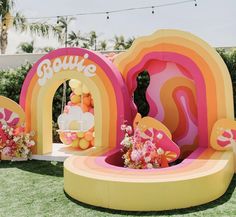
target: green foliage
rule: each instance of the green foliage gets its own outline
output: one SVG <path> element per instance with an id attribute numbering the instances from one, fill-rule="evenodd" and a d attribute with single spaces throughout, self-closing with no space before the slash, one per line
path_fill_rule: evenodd
<path id="1" fill-rule="evenodd" d="M 0 73 L 0 95 L 6 96 L 7 97 L 13 100 L 18 103 L 19 101 L 19 97 L 21 89 L 22 86 L 27 73 L 31 68 L 33 66 L 29 63 L 27 63 L 15 69 L 1 70 Z"/>
<path id="2" fill-rule="evenodd" d="M 134 101 L 137 107 L 139 113 L 143 116 L 147 116 L 149 111 L 149 107 L 148 103 L 146 99 L 146 89 L 147 89 L 150 82 L 150 78 L 148 73 L 149 72 L 146 71 L 142 72 L 138 75 L 136 80 L 137 82 L 137 87 L 134 93 Z"/>
<path id="3" fill-rule="evenodd" d="M 224 49 L 217 49 L 217 51 L 220 55 L 224 61 L 229 71 L 232 81 L 233 88 L 234 102 L 234 112 L 236 115 L 236 49 L 232 50 L 228 50 L 228 51 Z"/>
<path id="4" fill-rule="evenodd" d="M 18 48 L 18 52 L 16 53 L 33 53 L 35 49 L 34 45 L 34 41 L 33 40 L 30 42 L 23 42 L 19 44 L 17 48 Z"/>
<path id="5" fill-rule="evenodd" d="M 236 81 L 236 49 L 234 50 L 230 50 L 228 51 L 224 49 L 217 49 L 217 51 L 220 55 L 224 61 L 227 66 L 228 69 L 230 73 L 232 81 L 234 84 Z"/>

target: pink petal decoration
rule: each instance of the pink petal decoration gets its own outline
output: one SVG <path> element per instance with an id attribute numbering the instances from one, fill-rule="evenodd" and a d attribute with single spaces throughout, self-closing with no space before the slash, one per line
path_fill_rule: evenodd
<path id="1" fill-rule="evenodd" d="M 0 108 L 0 120 L 5 120 L 9 126 L 16 126 L 14 125 L 18 124 L 19 120 L 20 120 L 18 115 L 15 113 L 5 108 Z"/>
<path id="2" fill-rule="evenodd" d="M 223 140 L 217 139 L 217 144 L 223 147 L 227 146 L 228 144 L 229 146 L 231 142 L 228 140 L 223 141 L 225 140 Z"/>
<path id="3" fill-rule="evenodd" d="M 236 130 L 232 129 L 231 130 L 233 137 L 233 139 L 236 140 Z"/>
<path id="4" fill-rule="evenodd" d="M 172 162 L 179 158 L 180 152 L 180 150 L 177 144 L 174 143 L 163 131 L 154 129 L 155 128 L 150 128 L 146 130 L 145 130 L 141 137 L 144 139 L 149 139 L 159 147 L 163 149 L 166 153 L 168 162 Z"/>
<path id="5" fill-rule="evenodd" d="M 222 135 L 227 138 L 231 138 L 231 136 L 232 136 L 230 132 L 224 131 Z"/>

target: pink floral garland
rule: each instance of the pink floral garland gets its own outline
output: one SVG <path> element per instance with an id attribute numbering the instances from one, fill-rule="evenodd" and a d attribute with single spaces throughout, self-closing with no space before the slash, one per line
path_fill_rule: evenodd
<path id="1" fill-rule="evenodd" d="M 166 157 L 165 152 L 161 147 L 159 147 L 158 143 L 155 139 L 151 138 L 146 138 L 141 134 L 143 134 L 138 127 L 133 131 L 132 127 L 128 125 L 124 124 L 120 127 L 125 133 L 124 139 L 121 142 L 123 154 L 124 164 L 125 167 L 136 169 L 146 169 L 159 168 L 168 167 L 168 161 Z M 157 137 L 160 135 L 156 135 Z"/>
<path id="2" fill-rule="evenodd" d="M 23 125 L 19 127 L 15 126 L 10 126 L 7 122 L 1 121 L 0 124 L 0 153 L 2 153 L 7 156 L 12 157 L 29 159 L 31 155 L 31 149 L 35 144 L 35 143 L 32 139 L 33 135 L 34 137 L 34 132 L 27 133 L 25 132 L 25 128 Z"/>

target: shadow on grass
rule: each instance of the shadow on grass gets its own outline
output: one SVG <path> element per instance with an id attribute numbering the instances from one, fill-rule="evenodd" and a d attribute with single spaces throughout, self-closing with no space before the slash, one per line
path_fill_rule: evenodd
<path id="1" fill-rule="evenodd" d="M 1 161 L 0 164 L 0 169 L 3 168 L 17 168 L 26 171 L 39 174 L 53 176 L 59 177 L 63 177 L 63 163 L 57 162 L 43 161 L 32 160 L 28 161 L 17 162 L 11 161 Z"/>
<path id="2" fill-rule="evenodd" d="M 235 189 L 236 185 L 236 175 L 234 175 L 230 185 L 224 195 L 223 195 L 219 198 L 213 201 L 206 204 L 184 209 L 179 209 L 164 211 L 129 211 L 115 210 L 99 207 L 94 206 L 90 205 L 77 201 L 71 197 L 64 191 L 65 194 L 68 199 L 82 207 L 102 212 L 106 212 L 112 214 L 131 215 L 138 216 L 142 215 L 143 216 L 164 215 L 176 215 L 193 213 L 195 212 L 202 211 L 216 207 L 225 203 L 230 200 L 231 197 Z"/>

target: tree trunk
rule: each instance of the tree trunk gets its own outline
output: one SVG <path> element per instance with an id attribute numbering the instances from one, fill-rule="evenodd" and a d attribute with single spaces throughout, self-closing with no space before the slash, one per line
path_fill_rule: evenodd
<path id="1" fill-rule="evenodd" d="M 3 25 L 1 28 L 0 42 L 1 54 L 5 54 L 8 42 L 8 34 L 6 26 Z"/>

